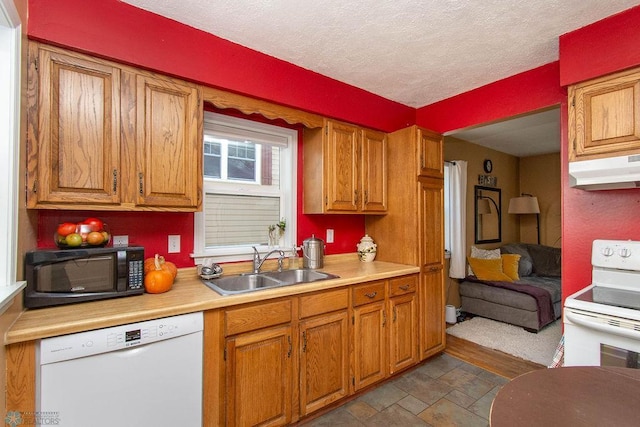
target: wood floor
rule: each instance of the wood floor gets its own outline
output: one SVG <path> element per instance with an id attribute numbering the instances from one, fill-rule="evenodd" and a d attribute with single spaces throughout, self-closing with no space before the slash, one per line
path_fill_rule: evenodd
<path id="1" fill-rule="evenodd" d="M 545 366 L 524 360 L 499 351 L 493 350 L 451 335 L 447 335 L 446 349 L 445 353 L 486 370 L 507 378 L 512 379 L 518 376 L 531 371 L 546 368 Z"/>

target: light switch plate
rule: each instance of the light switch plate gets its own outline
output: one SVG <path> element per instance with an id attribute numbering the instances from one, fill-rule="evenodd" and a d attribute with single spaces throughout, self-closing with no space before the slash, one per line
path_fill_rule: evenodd
<path id="1" fill-rule="evenodd" d="M 326 239 L 327 243 L 333 243 L 334 241 L 334 229 L 327 229 L 326 232 Z"/>
<path id="2" fill-rule="evenodd" d="M 180 251 L 180 235 L 169 235 L 168 238 L 168 253 L 179 253 Z"/>

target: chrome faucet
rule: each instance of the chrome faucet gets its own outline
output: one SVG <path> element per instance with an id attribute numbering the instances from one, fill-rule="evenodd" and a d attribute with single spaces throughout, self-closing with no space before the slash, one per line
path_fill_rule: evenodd
<path id="1" fill-rule="evenodd" d="M 261 259 L 258 251 L 254 245 L 253 248 L 254 252 L 253 257 L 253 273 L 259 273 L 261 268 L 263 264 L 270 255 L 274 253 L 279 253 L 278 264 L 278 271 L 282 271 L 283 267 L 283 262 L 285 254 L 284 251 L 275 249 L 269 252 Z"/>

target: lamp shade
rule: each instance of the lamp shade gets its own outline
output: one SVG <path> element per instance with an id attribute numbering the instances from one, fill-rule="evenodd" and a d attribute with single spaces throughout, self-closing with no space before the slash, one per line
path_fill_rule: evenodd
<path id="1" fill-rule="evenodd" d="M 511 214 L 539 214 L 540 210 L 538 202 L 537 197 L 527 196 L 523 196 L 510 199 L 508 211 Z"/>

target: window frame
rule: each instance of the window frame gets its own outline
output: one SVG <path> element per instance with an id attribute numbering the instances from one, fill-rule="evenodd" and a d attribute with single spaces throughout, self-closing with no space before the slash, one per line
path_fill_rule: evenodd
<path id="1" fill-rule="evenodd" d="M 205 133 L 223 129 L 230 132 L 230 136 L 239 133 L 244 133 L 253 140 L 281 146 L 280 179 L 280 184 L 282 188 L 279 192 L 281 197 L 280 208 L 281 216 L 285 218 L 287 223 L 283 239 L 283 245 L 279 248 L 287 252 L 296 244 L 297 228 L 297 179 L 298 135 L 297 130 L 217 113 L 205 111 L 204 120 Z M 191 255 L 196 265 L 202 264 L 206 259 L 215 262 L 228 262 L 252 260 L 253 252 L 252 245 L 205 248 L 205 207 L 203 202 L 202 212 L 196 212 L 194 216 L 194 253 Z M 257 183 L 237 181 L 223 181 L 205 177 L 203 171 L 203 193 L 206 194 L 208 189 L 216 185 L 216 181 L 224 185 L 215 190 L 221 194 L 255 194 L 266 195 L 262 192 L 251 193 L 251 187 L 257 188 Z M 273 248 L 266 245 L 255 245 L 260 254 L 264 254 Z"/>
<path id="2" fill-rule="evenodd" d="M 18 182 L 20 136 L 21 40 L 22 35 L 21 22 L 12 0 L 0 0 L 0 101 L 0 141 L 7 141 L 1 148 L 3 154 L 0 158 L 0 168 L 7 171 L 6 179 L 0 182 L 0 203 L 9 208 L 0 211 L 0 233 L 6 237 L 0 240 L 0 313 L 4 312 L 26 285 L 25 281 L 17 282 L 17 264 Z"/>

